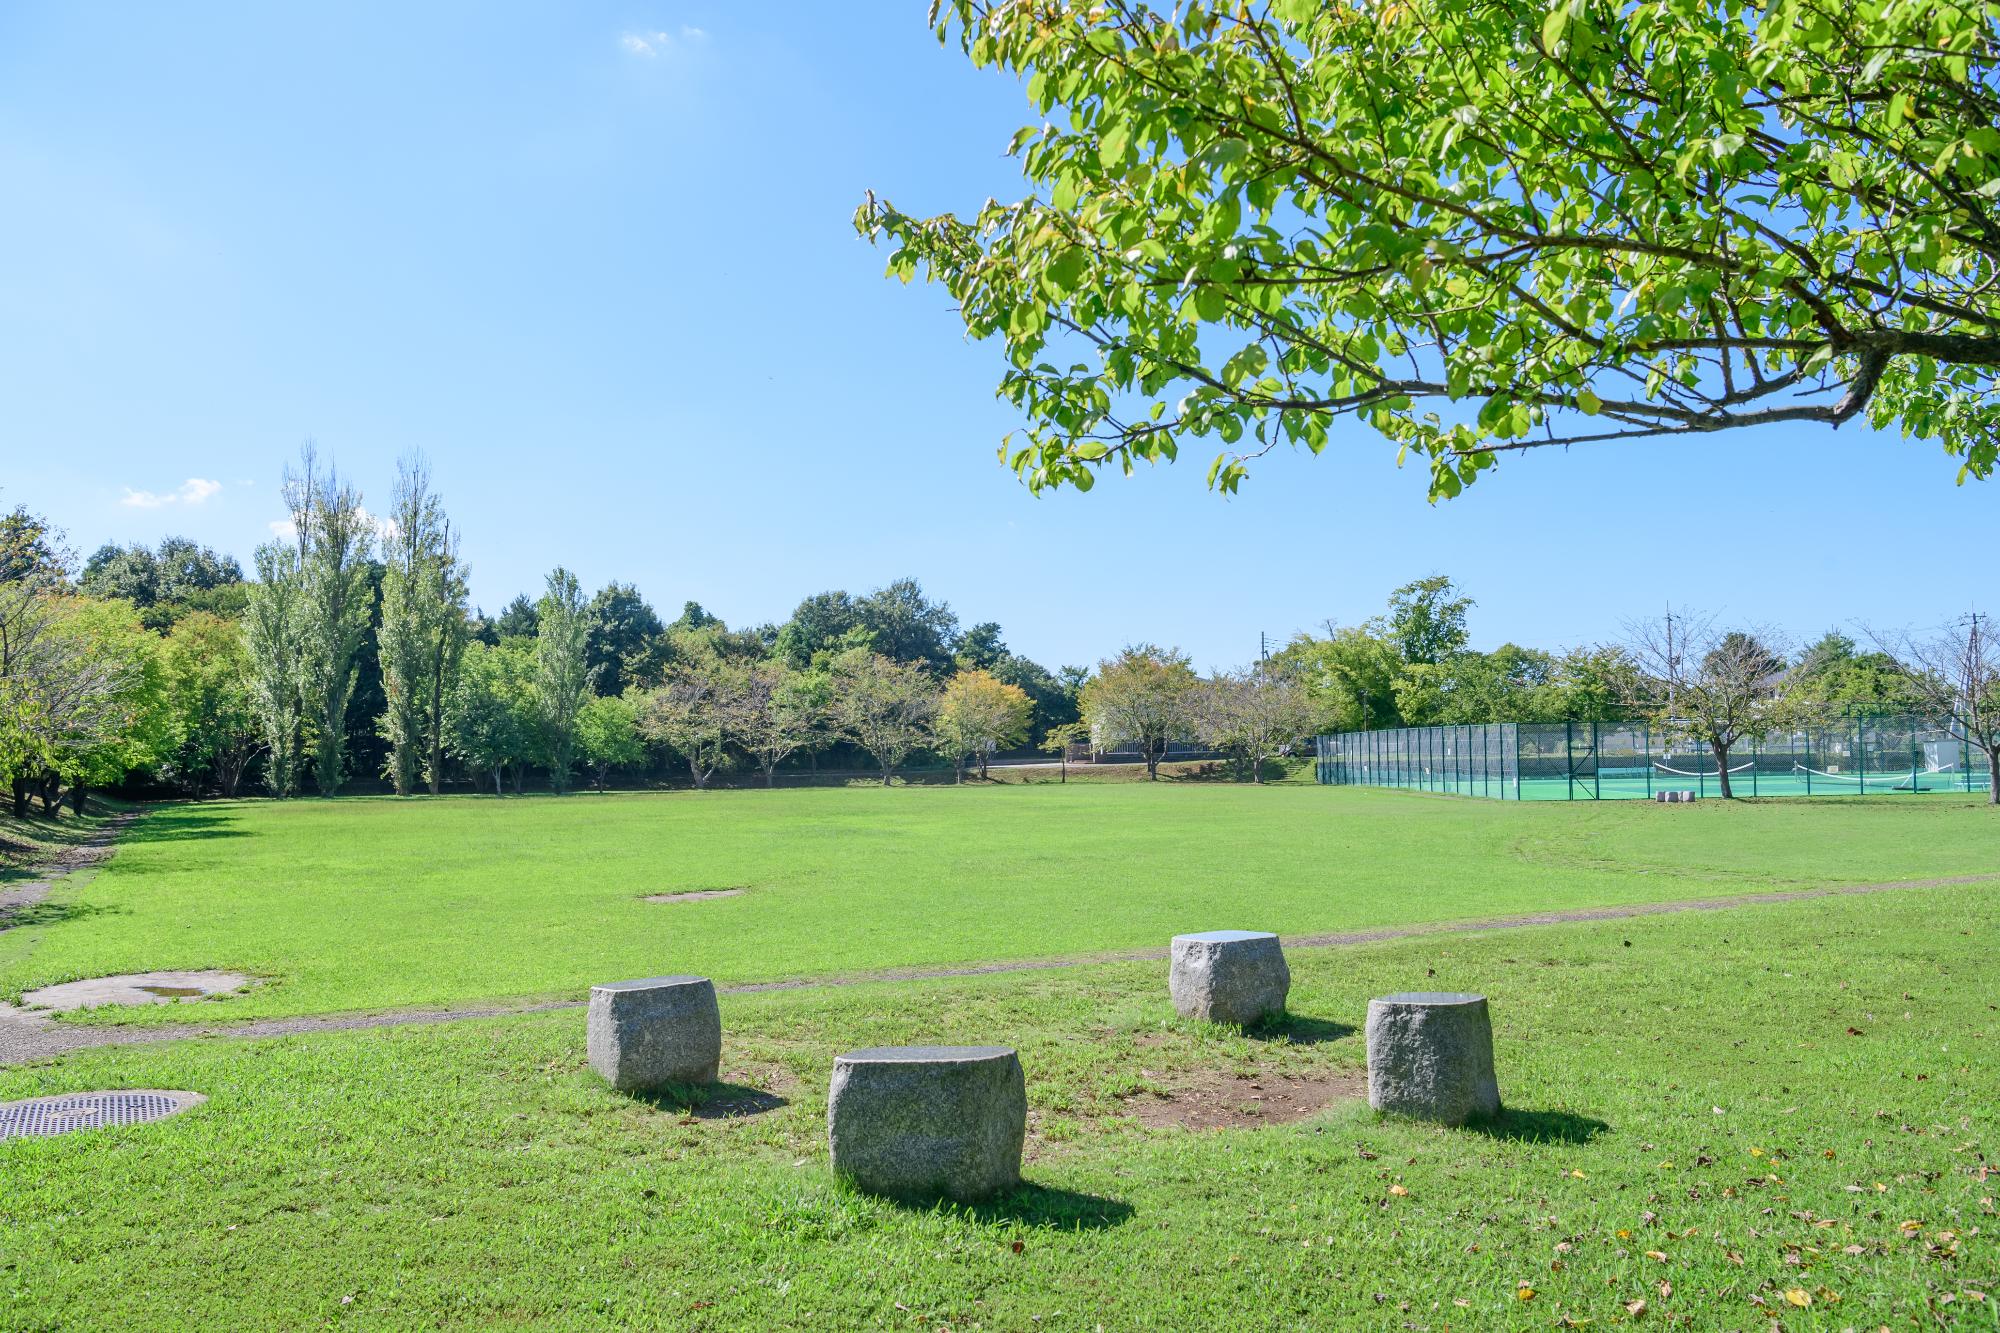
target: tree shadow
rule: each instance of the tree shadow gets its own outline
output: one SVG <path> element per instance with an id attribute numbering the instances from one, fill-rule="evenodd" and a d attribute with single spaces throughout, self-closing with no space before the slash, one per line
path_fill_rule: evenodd
<path id="1" fill-rule="evenodd" d="M 743 1085 L 719 1082 L 705 1085 L 672 1085 L 657 1089 L 628 1092 L 624 1096 L 664 1112 L 695 1120 L 724 1120 L 744 1118 L 777 1110 L 789 1105 L 788 1099 L 765 1090 Z"/>
<path id="2" fill-rule="evenodd" d="M 10 910 L 0 907 L 0 930 L 48 926 L 124 910 L 108 905 L 78 902 L 64 903 L 39 902 Z"/>
<path id="3" fill-rule="evenodd" d="M 1504 1141 L 1577 1144 L 1587 1143 L 1610 1130 L 1609 1124 L 1599 1119 L 1558 1111 L 1533 1111 L 1504 1107 L 1498 1115 L 1483 1120 L 1467 1122 L 1462 1129 Z"/>
<path id="4" fill-rule="evenodd" d="M 1287 1013 L 1280 1018 L 1270 1020 L 1245 1030 L 1244 1035 L 1252 1040 L 1289 1043 L 1295 1045 L 1316 1045 L 1348 1038 L 1358 1030 L 1351 1024 Z"/>
<path id="5" fill-rule="evenodd" d="M 250 836 L 246 831 L 232 826 L 233 822 L 217 815 L 169 809 L 155 812 L 152 817 L 135 823 L 119 837 L 119 843 L 147 843 L 229 837 L 237 838 Z"/>

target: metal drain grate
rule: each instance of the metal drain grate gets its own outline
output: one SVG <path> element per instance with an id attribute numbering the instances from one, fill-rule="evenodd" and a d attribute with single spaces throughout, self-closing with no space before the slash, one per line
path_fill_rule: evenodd
<path id="1" fill-rule="evenodd" d="M 77 1093 L 0 1103 L 0 1140 L 17 1137 L 45 1137 L 98 1128 L 158 1121 L 207 1100 L 201 1094 L 183 1091 L 135 1090 Z"/>

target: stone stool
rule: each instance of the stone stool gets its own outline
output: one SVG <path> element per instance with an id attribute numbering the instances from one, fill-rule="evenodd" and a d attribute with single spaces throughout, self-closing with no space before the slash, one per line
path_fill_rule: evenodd
<path id="1" fill-rule="evenodd" d="M 946 1198 L 971 1203 L 1019 1184 L 1027 1108 L 1023 1070 L 1014 1049 L 997 1046 L 912 1046 L 862 1049 L 837 1056 L 831 1080 L 828 1115 L 833 1171 L 867 1192 L 902 1198 Z"/>
<path id="2" fill-rule="evenodd" d="M 1184 1017 L 1243 1026 L 1283 1013 L 1289 988 L 1289 970 L 1275 933 L 1223 930 L 1176 936 L 1171 943 L 1170 991 L 1177 1011 Z"/>
<path id="3" fill-rule="evenodd" d="M 718 1077 L 721 1048 L 721 1019 L 714 987 L 707 977 L 669 976 L 592 986 L 587 1017 L 587 1048 L 590 1067 L 621 1091 L 649 1090 L 672 1084 L 689 1085 L 714 1083 Z"/>
<path id="4" fill-rule="evenodd" d="M 1500 1105 L 1494 1066 L 1491 1026 L 1485 996 L 1460 993 L 1419 992 L 1393 995 L 1370 1001 L 1365 1030 L 1370 1104 L 1374 1109 L 1451 1125 L 1499 1113 Z"/>

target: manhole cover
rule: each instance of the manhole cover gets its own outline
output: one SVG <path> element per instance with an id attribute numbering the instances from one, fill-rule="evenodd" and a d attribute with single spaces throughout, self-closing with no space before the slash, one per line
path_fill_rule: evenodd
<path id="1" fill-rule="evenodd" d="M 202 1094 L 184 1091 L 135 1090 L 75 1093 L 0 1103 L 0 1140 L 16 1137 L 44 1137 L 91 1129 L 156 1121 L 175 1114 L 207 1100 Z"/>

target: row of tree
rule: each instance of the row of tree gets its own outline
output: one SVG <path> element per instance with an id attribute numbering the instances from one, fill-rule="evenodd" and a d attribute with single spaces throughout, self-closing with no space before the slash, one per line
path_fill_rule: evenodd
<path id="1" fill-rule="evenodd" d="M 1626 642 L 1554 653 L 1508 643 L 1488 653 L 1469 647 L 1470 599 L 1442 575 L 1397 588 L 1379 618 L 1298 637 L 1256 667 L 1202 678 L 1180 651 L 1139 644 L 1097 665 L 1051 672 L 1008 650 L 992 622 L 961 631 L 953 613 L 906 578 L 860 598 L 836 590 L 806 598 L 786 623 L 735 631 L 694 602 L 665 624 L 630 584 L 612 583 L 589 599 L 572 573 L 555 569 L 539 599 L 517 598 L 492 619 L 470 607 L 458 536 L 420 459 L 400 466 L 388 515 L 371 516 L 360 494 L 308 447 L 284 479 L 290 535 L 258 548 L 251 582 L 229 559 L 182 540 L 97 551 L 74 580 L 58 536 L 23 509 L 0 519 L 0 766 L 18 811 L 141 773 L 189 792 L 235 793 L 253 770 L 273 794 L 336 793 L 354 776 L 383 777 L 402 795 L 464 779 L 519 792 L 537 771 L 556 789 L 680 764 L 697 787 L 732 769 L 756 770 L 771 785 L 784 765 L 867 759 L 886 781 L 921 753 L 984 775 L 988 755 L 1030 743 L 1065 758 L 1077 748 L 1136 753 L 1152 778 L 1176 742 L 1226 754 L 1251 778 L 1314 733 L 1407 725 L 1649 718 L 1718 750 L 1796 720 L 1842 712 L 1918 712 L 1945 720 L 1991 756 L 2000 720 L 1995 654 L 1976 617 L 1936 641 L 1857 642 L 1834 632 L 1794 655 L 1769 631 L 1720 630 L 1712 619 L 1683 616 L 1631 626 Z"/>
<path id="2" fill-rule="evenodd" d="M 1974 613 L 1928 636 L 1869 631 L 1869 646 L 1833 630 L 1797 652 L 1771 627 L 1732 626 L 1706 613 L 1675 613 L 1627 624 L 1623 642 L 1552 653 L 1508 643 L 1488 653 L 1469 648 L 1468 615 L 1474 605 L 1447 577 L 1433 576 L 1396 589 L 1383 615 L 1356 626 L 1328 626 L 1324 636 L 1300 634 L 1272 658 L 1269 669 L 1297 680 L 1310 700 L 1311 729 L 1324 732 L 1435 725 L 1639 720 L 1708 748 L 1716 757 L 1725 797 L 1730 752 L 1743 742 L 1848 716 L 1914 714 L 1948 728 L 1985 755 L 1995 787 L 2000 789 L 2000 650 L 1989 624 Z"/>
<path id="3" fill-rule="evenodd" d="M 520 791 L 536 769 L 556 788 L 677 761 L 700 786 L 727 768 L 754 767 L 771 784 L 784 763 L 867 757 L 887 778 L 921 752 L 981 771 L 994 751 L 1035 742 L 1064 752 L 1083 741 L 1079 707 L 1085 668 L 1051 671 L 1008 649 L 994 622 L 961 629 L 953 611 L 906 578 L 861 597 L 834 590 L 806 598 L 786 623 L 734 631 L 694 602 L 665 624 L 631 585 L 613 582 L 588 600 L 572 573 L 556 569 L 539 599 L 517 598 L 491 619 L 470 607 L 458 536 L 420 459 L 400 465 L 387 515 L 371 515 L 360 492 L 308 446 L 282 480 L 289 532 L 257 549 L 250 580 L 233 560 L 183 539 L 97 550 L 76 575 L 56 533 L 24 509 L 7 518 L 0 612 L 0 771 L 12 784 L 19 810 L 38 792 L 43 804 L 136 774 L 189 792 L 235 795 L 249 774 L 280 797 L 384 777 L 398 794 L 438 790 L 458 776 Z"/>

